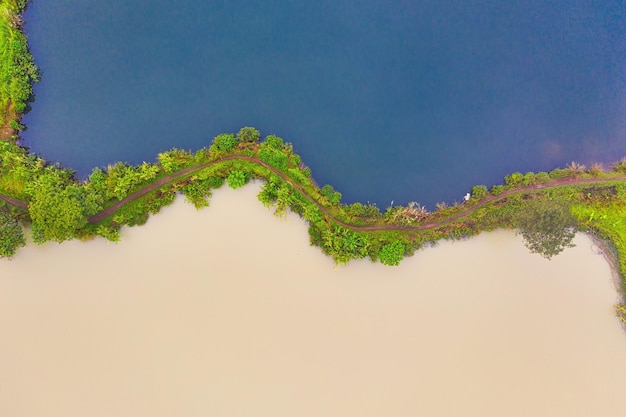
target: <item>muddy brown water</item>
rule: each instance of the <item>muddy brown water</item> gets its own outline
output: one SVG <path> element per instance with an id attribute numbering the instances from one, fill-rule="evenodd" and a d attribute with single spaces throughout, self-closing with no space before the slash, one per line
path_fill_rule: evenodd
<path id="1" fill-rule="evenodd" d="M 180 200 L 140 228 L 124 229 L 122 243 L 112 244 L 99 240 L 26 247 L 12 261 L 0 260 L 0 416 L 142 416 L 203 415 L 226 416 L 582 416 L 625 415 L 626 337 L 612 310 L 617 297 L 608 264 L 585 235 L 576 236 L 576 246 L 550 261 L 528 253 L 514 233 L 501 231 L 420 251 L 394 269 L 361 260 L 338 268 L 316 248 L 309 247 L 305 224 L 293 215 L 279 220 L 255 200 L 258 186 L 250 185 L 241 190 L 217 190 L 209 208 L 199 211 Z"/>

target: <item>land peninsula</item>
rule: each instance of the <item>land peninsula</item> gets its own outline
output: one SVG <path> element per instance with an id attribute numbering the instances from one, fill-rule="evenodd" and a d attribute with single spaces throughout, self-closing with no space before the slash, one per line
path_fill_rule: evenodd
<path id="1" fill-rule="evenodd" d="M 280 216 L 290 209 L 308 221 L 310 242 L 318 246 L 338 263 L 369 257 L 373 261 L 393 266 L 422 247 L 433 245 L 442 239 L 460 239 L 499 228 L 516 229 L 523 237 L 528 248 L 548 258 L 556 255 L 569 246 L 576 231 L 582 231 L 602 240 L 621 282 L 622 294 L 626 287 L 626 159 L 616 163 L 607 171 L 597 164 L 588 169 L 576 163 L 547 172 L 513 173 L 505 177 L 502 185 L 475 185 L 462 204 L 437 204 L 437 210 L 430 212 L 416 202 L 405 206 L 388 207 L 383 213 L 372 204 L 341 204 L 341 194 L 330 185 L 318 186 L 292 145 L 276 135 L 268 135 L 262 140 L 260 132 L 251 127 L 244 127 L 237 134 L 227 133 L 216 136 L 206 147 L 194 152 L 178 149 L 160 153 L 156 162 L 134 166 L 121 162 L 103 168 L 95 168 L 86 182 L 78 180 L 71 169 L 48 163 L 19 146 L 20 119 L 32 95 L 32 85 L 40 78 L 22 31 L 21 15 L 28 0 L 0 0 L 0 7 L 0 125 L 2 129 L 0 145 L 0 256 L 12 256 L 25 241 L 22 225 L 30 225 L 35 243 L 92 238 L 98 236 L 117 242 L 121 227 L 143 224 L 163 207 L 173 202 L 178 192 L 198 208 L 208 206 L 212 190 L 225 184 L 236 189 L 253 179 L 265 181 L 258 199 Z M 617 307 L 621 320 L 626 322 L 626 308 L 623 304 Z"/>

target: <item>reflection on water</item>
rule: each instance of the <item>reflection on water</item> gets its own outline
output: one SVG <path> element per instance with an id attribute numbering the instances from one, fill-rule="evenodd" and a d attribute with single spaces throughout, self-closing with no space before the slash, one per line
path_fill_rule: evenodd
<path id="1" fill-rule="evenodd" d="M 149 221 L 146 227 L 126 230 L 121 244 L 71 242 L 23 249 L 14 260 L 0 263 L 0 416 L 149 416 L 196 415 L 233 416 L 559 416 L 622 415 L 626 407 L 621 399 L 626 381 L 626 336 L 612 312 L 616 294 L 606 262 L 592 251 L 589 239 L 578 235 L 576 247 L 550 261 L 528 254 L 518 238 L 509 232 L 490 233 L 465 242 L 441 244 L 438 248 L 421 251 L 394 269 L 364 261 L 337 268 L 316 249 L 308 246 L 305 224 L 290 215 L 287 222 L 273 217 L 255 198 L 256 187 L 249 186 L 240 191 L 218 190 L 209 208 L 199 212 L 180 201 Z"/>

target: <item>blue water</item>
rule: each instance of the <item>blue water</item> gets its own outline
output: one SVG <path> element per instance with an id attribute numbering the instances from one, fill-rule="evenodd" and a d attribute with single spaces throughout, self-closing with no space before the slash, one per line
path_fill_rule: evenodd
<path id="1" fill-rule="evenodd" d="M 84 178 L 93 168 L 120 160 L 132 163 L 154 161 L 157 153 L 174 147 L 196 150 L 221 132 L 236 132 L 241 126 L 255 126 L 264 134 L 274 133 L 293 143 L 319 184 L 330 183 L 343 193 L 345 202 L 375 202 L 381 208 L 414 200 L 432 207 L 436 201 L 459 202 L 472 185 L 501 183 L 503 176 L 513 171 L 548 170 L 574 160 L 584 163 L 613 162 L 626 154 L 626 19 L 624 1 L 442 1 L 319 0 L 315 1 L 33 0 L 26 14 L 26 29 L 37 64 L 43 70 L 43 81 L 35 87 L 36 100 L 25 120 L 24 144 L 45 158 L 73 168 Z"/>

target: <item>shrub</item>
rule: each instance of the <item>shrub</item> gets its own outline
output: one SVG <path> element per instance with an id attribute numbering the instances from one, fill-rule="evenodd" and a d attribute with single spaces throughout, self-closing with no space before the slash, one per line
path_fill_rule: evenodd
<path id="1" fill-rule="evenodd" d="M 471 188 L 471 196 L 476 199 L 480 199 L 486 196 L 488 192 L 487 187 L 484 185 L 477 185 Z"/>
<path id="2" fill-rule="evenodd" d="M 287 168 L 288 162 L 288 157 L 281 151 L 269 146 L 262 145 L 259 151 L 258 156 L 262 161 L 267 163 L 273 166 L 279 170 L 284 172 Z"/>
<path id="3" fill-rule="evenodd" d="M 284 143 L 283 139 L 274 135 L 268 135 L 266 138 L 264 143 L 265 145 L 278 150 L 283 150 L 284 146 L 285 146 Z"/>
<path id="4" fill-rule="evenodd" d="M 239 139 L 232 134 L 223 133 L 215 137 L 213 141 L 213 145 L 220 151 L 227 152 L 232 150 L 237 147 L 238 143 L 239 143 Z"/>
<path id="5" fill-rule="evenodd" d="M 339 192 L 335 191 L 333 187 L 331 185 L 327 184 L 322 187 L 320 191 L 322 195 L 326 197 L 332 204 L 339 204 L 342 196 Z"/>
<path id="6" fill-rule="evenodd" d="M 230 188 L 235 189 L 239 188 L 246 184 L 247 180 L 245 173 L 241 171 L 233 171 L 227 178 L 226 182 Z"/>
<path id="7" fill-rule="evenodd" d="M 522 184 L 523 176 L 520 172 L 515 172 L 513 173 L 504 177 L 505 185 L 513 187 L 518 186 Z"/>
<path id="8" fill-rule="evenodd" d="M 549 172 L 549 174 L 550 178 L 555 179 L 559 179 L 566 178 L 570 175 L 570 171 L 566 169 L 558 168 L 556 168 Z"/>
<path id="9" fill-rule="evenodd" d="M 404 246 L 401 242 L 396 240 L 393 243 L 385 245 L 382 247 L 379 253 L 379 258 L 381 262 L 385 265 L 392 266 L 397 266 L 404 257 L 405 250 Z"/>
<path id="10" fill-rule="evenodd" d="M 256 129 L 252 127 L 244 127 L 237 132 L 237 137 L 240 142 L 244 142 L 253 143 L 259 142 L 260 138 L 260 132 Z"/>
<path id="11" fill-rule="evenodd" d="M 518 231 L 523 237 L 525 242 L 525 246 L 533 253 L 538 253 L 548 259 L 556 255 L 568 247 L 574 247 L 572 241 L 575 235 L 576 220 L 571 213 L 566 203 L 556 200 L 551 200 L 539 197 L 533 200 L 527 201 L 523 205 L 522 209 L 515 220 L 515 224 Z"/>
<path id="12" fill-rule="evenodd" d="M 522 184 L 525 186 L 531 186 L 535 184 L 536 182 L 535 174 L 532 172 L 528 172 L 523 176 L 522 180 Z"/>
<path id="13" fill-rule="evenodd" d="M 550 181 L 551 179 L 548 173 L 543 171 L 535 174 L 535 181 L 538 183 L 545 183 Z"/>
<path id="14" fill-rule="evenodd" d="M 15 254 L 18 248 L 24 246 L 26 242 L 21 228 L 17 220 L 6 210 L 0 208 L 0 257 L 9 257 Z"/>
<path id="15" fill-rule="evenodd" d="M 493 185 L 490 190 L 491 194 L 496 195 L 496 196 L 500 194 L 504 191 L 505 187 L 502 185 Z"/>
<path id="16" fill-rule="evenodd" d="M 322 247 L 325 252 L 332 256 L 336 262 L 344 264 L 353 259 L 360 259 L 366 257 L 368 253 L 369 242 L 366 235 L 338 226 L 335 226 L 322 232 Z"/>

